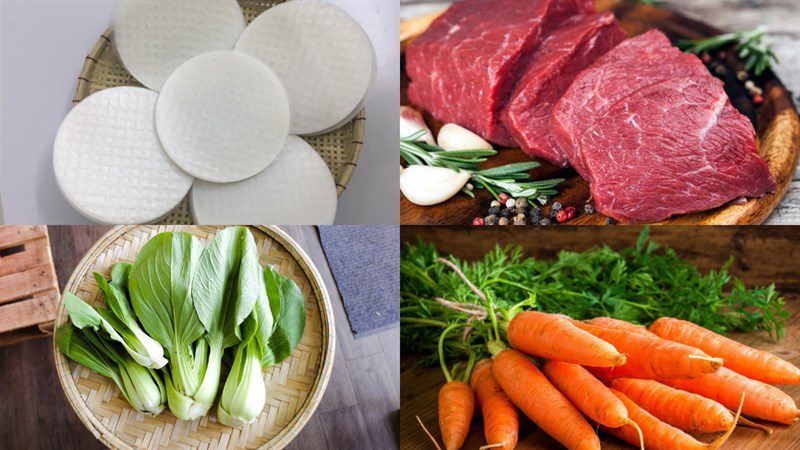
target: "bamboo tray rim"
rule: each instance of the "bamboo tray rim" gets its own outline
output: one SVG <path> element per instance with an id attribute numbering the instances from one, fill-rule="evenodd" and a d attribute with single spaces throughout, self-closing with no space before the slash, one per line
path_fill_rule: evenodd
<path id="1" fill-rule="evenodd" d="M 343 162 L 341 171 L 335 182 L 338 197 L 342 194 L 353 175 L 359 159 L 365 136 L 366 112 L 363 106 L 356 116 L 341 127 L 353 124 L 353 136 L 348 143 L 353 148 L 347 161 Z M 79 75 L 72 103 L 73 107 L 91 94 L 90 87 L 93 73 L 101 53 L 105 51 L 108 46 L 112 46 L 110 50 L 116 52 L 113 47 L 111 38 L 113 31 L 112 27 L 108 27 L 100 36 L 89 54 L 84 58 L 84 62 Z M 312 135 L 306 137 L 313 138 L 318 135 Z"/>
<path id="2" fill-rule="evenodd" d="M 333 309 L 327 289 L 319 271 L 307 253 L 279 226 L 271 225 L 265 226 L 259 225 L 254 227 L 276 241 L 295 259 L 308 279 L 319 308 L 322 328 L 322 350 L 320 358 L 320 367 L 311 390 L 300 410 L 286 426 L 266 444 L 259 448 L 280 450 L 293 440 L 305 426 L 315 412 L 325 392 L 332 373 L 336 343 Z M 68 368 L 71 361 L 62 354 L 53 337 L 52 348 L 59 382 L 72 408 L 89 431 L 107 447 L 117 449 L 133 449 L 98 420 L 83 400 L 75 383 L 66 381 L 71 379 Z M 75 267 L 66 284 L 63 292 L 73 291 L 80 283 L 79 274 L 88 272 L 91 265 L 109 244 L 141 225 L 119 225 L 109 231 L 96 241 Z M 54 330 L 67 321 L 67 313 L 62 301 L 59 303 L 54 321 Z M 175 226 L 182 228 L 193 227 L 197 225 Z"/>

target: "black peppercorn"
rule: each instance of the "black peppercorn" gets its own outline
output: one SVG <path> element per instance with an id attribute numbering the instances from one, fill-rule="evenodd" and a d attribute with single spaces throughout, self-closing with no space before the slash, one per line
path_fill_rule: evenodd
<path id="1" fill-rule="evenodd" d="M 500 207 L 498 206 L 493 206 L 489 208 L 488 213 L 492 215 L 496 215 L 500 213 Z"/>

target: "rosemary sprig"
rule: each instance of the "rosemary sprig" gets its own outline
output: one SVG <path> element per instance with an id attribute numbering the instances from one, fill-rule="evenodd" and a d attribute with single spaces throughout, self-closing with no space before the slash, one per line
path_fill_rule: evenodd
<path id="1" fill-rule="evenodd" d="M 422 129 L 415 134 L 400 140 L 400 155 L 409 165 L 426 165 L 446 168 L 456 171 L 467 170 L 471 172 L 471 181 L 479 188 L 485 189 L 493 195 L 496 199 L 500 201 L 499 193 L 504 192 L 515 199 L 523 197 L 531 201 L 536 201 L 543 205 L 547 203 L 549 197 L 558 193 L 555 187 L 564 182 L 563 178 L 533 181 L 527 172 L 540 166 L 538 162 L 528 162 L 514 163 L 488 169 L 480 170 L 477 166 L 498 152 L 494 150 L 481 149 L 469 150 L 447 151 L 439 147 L 418 141 L 426 132 Z M 461 191 L 473 198 L 474 194 L 471 190 L 465 189 Z"/>
<path id="2" fill-rule="evenodd" d="M 693 40 L 685 40 L 677 42 L 677 46 L 686 52 L 698 54 L 713 51 L 729 45 L 734 44 L 740 58 L 745 61 L 745 71 L 752 72 L 757 76 L 761 75 L 767 68 L 771 67 L 773 60 L 775 64 L 779 62 L 770 45 L 763 43 L 762 38 L 767 31 L 765 27 L 760 26 L 753 29 L 739 32 L 724 34 L 705 39 Z"/>

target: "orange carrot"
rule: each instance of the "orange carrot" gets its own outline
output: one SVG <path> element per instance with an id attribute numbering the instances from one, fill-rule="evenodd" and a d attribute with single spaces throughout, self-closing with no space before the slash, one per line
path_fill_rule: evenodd
<path id="1" fill-rule="evenodd" d="M 625 356 L 621 354 L 610 344 L 580 329 L 564 316 L 531 311 L 527 311 L 516 315 L 511 321 L 507 329 L 508 342 L 512 347 L 529 355 L 579 364 L 600 367 L 616 366 L 625 363 Z"/>
<path id="2" fill-rule="evenodd" d="M 640 426 L 644 435 L 645 447 L 650 450 L 678 450 L 711 449 L 719 448 L 728 438 L 735 427 L 735 422 L 727 432 L 711 443 L 706 444 L 698 441 L 681 430 L 661 421 L 640 407 L 623 393 L 612 389 L 613 393 L 623 402 L 629 413 L 630 418 Z M 626 441 L 633 444 L 637 444 L 637 434 L 633 427 L 627 425 L 619 428 L 610 428 L 602 426 L 605 431 Z M 737 412 L 737 418 L 741 412 Z"/>
<path id="3" fill-rule="evenodd" d="M 519 424 L 518 411 L 511 401 L 494 378 L 492 371 L 492 360 L 484 359 L 477 363 L 473 371 L 470 384 L 476 396 L 477 402 L 482 414 L 484 423 L 484 433 L 488 445 L 503 444 L 493 448 L 504 450 L 513 450 L 518 442 Z"/>
<path id="4" fill-rule="evenodd" d="M 619 329 L 637 333 L 651 337 L 657 337 L 657 335 L 649 331 L 646 327 L 633 324 L 629 322 L 608 317 L 597 317 L 588 321 L 589 324 L 601 327 Z"/>
<path id="5" fill-rule="evenodd" d="M 468 434 L 474 411 L 475 403 L 473 392 L 467 384 L 461 381 L 450 381 L 439 390 L 438 401 L 439 424 L 444 445 L 446 450 L 455 450 L 462 447 Z"/>
<path id="6" fill-rule="evenodd" d="M 571 402 L 553 386 L 528 357 L 519 351 L 496 346 L 492 343 L 488 345 L 494 356 L 492 370 L 495 379 L 514 404 L 545 432 L 569 449 L 578 450 L 600 450 L 600 441 L 593 429 Z"/>
<path id="7" fill-rule="evenodd" d="M 726 407 L 713 400 L 668 386 L 655 381 L 622 378 L 614 380 L 611 386 L 615 389 L 623 393 L 638 405 L 659 419 L 681 430 L 711 433 L 724 431 L 730 429 L 734 423 L 734 416 Z"/>
<path id="8" fill-rule="evenodd" d="M 655 321 L 650 327 L 650 331 L 665 339 L 680 342 L 697 348 L 712 356 L 723 358 L 725 362 L 725 367 L 749 378 L 771 384 L 800 384 L 800 368 L 768 352 L 757 350 L 713 332 L 690 322 L 672 318 L 664 317 Z"/>
<path id="9" fill-rule="evenodd" d="M 664 339 L 651 337 L 619 329 L 600 327 L 583 323 L 579 323 L 575 325 L 610 343 L 628 358 L 624 365 L 616 367 L 614 371 L 617 377 L 652 379 L 660 377 L 669 378 L 696 378 L 715 371 L 722 366 L 722 359 L 711 357 L 699 350 L 682 344 Z"/>
<path id="10" fill-rule="evenodd" d="M 616 428 L 626 425 L 630 425 L 638 430 L 638 426 L 629 419 L 627 410 L 621 401 L 600 381 L 579 365 L 550 360 L 543 365 L 542 370 L 550 381 L 585 415 L 596 422 L 611 428 Z M 638 441 L 643 443 L 641 434 Z"/>
<path id="11" fill-rule="evenodd" d="M 752 417 L 785 424 L 792 424 L 797 422 L 800 417 L 800 412 L 791 397 L 776 387 L 751 379 L 725 368 L 722 368 L 718 371 L 700 378 L 690 380 L 668 379 L 657 380 L 678 389 L 698 394 L 716 401 L 730 409 L 734 409 L 738 403 L 737 396 L 744 391 L 747 397 L 742 410 L 745 415 Z"/>

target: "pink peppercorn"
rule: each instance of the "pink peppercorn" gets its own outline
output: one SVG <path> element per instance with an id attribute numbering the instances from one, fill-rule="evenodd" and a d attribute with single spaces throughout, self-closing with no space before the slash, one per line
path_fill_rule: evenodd
<path id="1" fill-rule="evenodd" d="M 472 224 L 474 226 L 481 226 L 485 225 L 485 221 L 484 219 L 480 217 L 477 217 L 473 219 Z"/>

